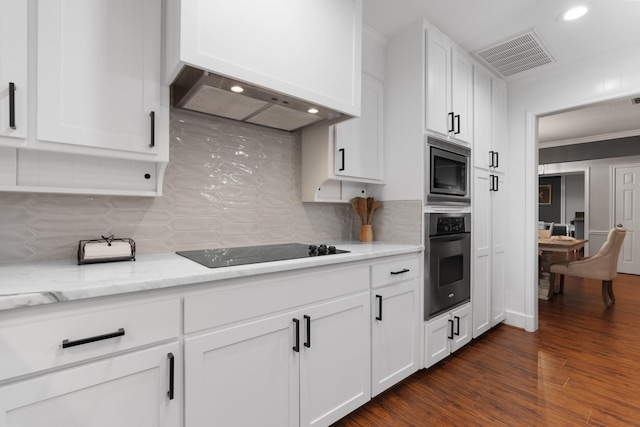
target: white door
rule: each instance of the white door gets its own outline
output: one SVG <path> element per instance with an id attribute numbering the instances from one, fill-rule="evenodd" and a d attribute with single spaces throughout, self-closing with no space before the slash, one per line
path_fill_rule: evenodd
<path id="1" fill-rule="evenodd" d="M 0 136 L 4 136 L 22 138 L 26 138 L 27 112 L 27 57 L 28 1 L 0 0 Z"/>
<path id="2" fill-rule="evenodd" d="M 425 326 L 425 369 L 444 359 L 450 354 L 450 345 L 453 332 L 453 322 L 448 313 L 434 319 L 429 320 Z"/>
<path id="3" fill-rule="evenodd" d="M 299 353 L 294 352 L 296 311 L 223 330 L 185 339 L 185 425 L 192 427 L 205 426 L 298 426 L 298 407 Z"/>
<path id="4" fill-rule="evenodd" d="M 151 147 L 154 134 L 152 127 L 154 120 L 150 114 L 160 115 L 161 29 L 161 2 L 153 0 L 45 0 L 38 2 L 38 12 L 37 139 L 45 141 L 153 154 L 158 149 Z"/>
<path id="5" fill-rule="evenodd" d="M 318 425 L 330 425 L 371 399 L 370 328 L 370 307 L 369 292 L 302 309 L 300 361 L 300 425 L 304 427 Z"/>
<path id="6" fill-rule="evenodd" d="M 497 190 L 492 192 L 491 221 L 491 242 L 492 240 L 491 266 L 491 328 L 502 322 L 506 319 L 505 304 L 505 274 L 506 266 L 505 262 L 506 254 L 506 233 L 508 221 L 506 215 L 508 210 L 506 199 L 507 189 L 504 175 L 500 173 L 496 173 L 498 186 Z"/>
<path id="7" fill-rule="evenodd" d="M 458 350 L 471 341 L 472 337 L 472 329 L 471 308 L 471 304 L 466 304 L 450 312 L 453 323 L 453 337 L 450 348 L 452 353 Z"/>
<path id="8" fill-rule="evenodd" d="M 454 131 L 451 135 L 456 139 L 470 143 L 473 138 L 473 92 L 472 94 L 473 84 L 472 65 L 466 57 L 456 49 L 452 49 L 451 59 L 452 61 L 452 81 L 451 85 L 452 93 L 452 100 L 451 104 L 454 115 Z"/>
<path id="9" fill-rule="evenodd" d="M 174 378 L 174 399 L 169 399 L 170 354 L 178 358 L 178 344 L 170 344 L 67 369 L 0 387 L 0 427 L 32 426 L 53 427 L 63 426 L 76 427 L 173 427 L 179 425 L 179 409 L 182 393 L 175 389 L 180 383 Z M 174 358 L 174 369 L 181 364 Z"/>
<path id="10" fill-rule="evenodd" d="M 627 231 L 618 260 L 618 272 L 630 274 L 640 274 L 640 259 L 639 255 L 640 245 L 640 224 L 640 166 L 631 166 L 629 167 L 615 167 L 615 204 L 614 223 L 622 225 Z"/>
<path id="11" fill-rule="evenodd" d="M 476 338 L 491 328 L 491 228 L 491 211 L 492 195 L 490 189 L 490 175 L 486 171 L 473 167 L 474 178 L 473 185 L 473 203 L 474 209 L 472 217 L 473 222 L 472 233 L 473 252 L 472 265 L 472 282 L 471 286 L 473 310 L 473 337 Z"/>
<path id="12" fill-rule="evenodd" d="M 454 114 L 450 111 L 451 107 L 450 99 L 451 97 L 451 73 L 450 69 L 451 59 L 451 49 L 450 44 L 446 38 L 439 33 L 433 30 L 427 30 L 428 43 L 427 48 L 427 85 L 426 102 L 427 106 L 426 110 L 426 128 L 447 136 L 452 130 L 452 122 Z"/>
<path id="13" fill-rule="evenodd" d="M 420 320 L 419 312 L 418 279 L 411 280 L 411 281 L 375 290 L 372 294 L 372 394 L 376 395 L 418 370 L 419 348 L 419 332 L 418 328 Z"/>

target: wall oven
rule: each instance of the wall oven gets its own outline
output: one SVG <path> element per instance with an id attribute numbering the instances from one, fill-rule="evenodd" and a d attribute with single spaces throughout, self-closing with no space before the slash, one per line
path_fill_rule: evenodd
<path id="1" fill-rule="evenodd" d="M 469 161 L 470 155 L 470 149 L 464 146 L 435 138 L 431 136 L 426 136 L 425 153 L 425 187 L 426 191 L 425 200 L 427 204 L 454 205 L 470 205 L 469 181 L 470 169 Z"/>
<path id="2" fill-rule="evenodd" d="M 429 319 L 470 300 L 470 260 L 471 256 L 470 233 L 470 213 L 425 213 L 425 222 L 424 283 L 424 297 L 425 301 L 424 320 Z"/>

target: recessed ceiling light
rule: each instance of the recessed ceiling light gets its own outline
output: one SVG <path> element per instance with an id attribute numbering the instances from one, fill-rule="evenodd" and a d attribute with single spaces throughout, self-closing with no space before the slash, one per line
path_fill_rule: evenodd
<path id="1" fill-rule="evenodd" d="M 562 19 L 566 21 L 571 21 L 579 18 L 585 15 L 588 11 L 588 7 L 584 5 L 580 5 L 572 8 L 566 11 L 562 14 Z"/>
<path id="2" fill-rule="evenodd" d="M 245 90 L 240 86 L 236 85 L 230 88 L 230 90 L 236 93 L 241 93 Z"/>
<path id="3" fill-rule="evenodd" d="M 308 111 L 308 113 L 313 114 L 317 114 L 319 112 L 318 109 L 314 108 L 309 108 Z"/>

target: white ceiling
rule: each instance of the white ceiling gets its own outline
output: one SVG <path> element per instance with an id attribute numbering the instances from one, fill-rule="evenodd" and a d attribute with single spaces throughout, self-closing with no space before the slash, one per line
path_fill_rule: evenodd
<path id="1" fill-rule="evenodd" d="M 471 54 L 507 40 L 533 29 L 558 62 L 508 77 L 508 81 L 564 65 L 627 46 L 640 46 L 640 0 L 588 0 L 583 2 L 591 5 L 589 13 L 577 21 L 561 22 L 557 19 L 560 14 L 571 6 L 577 4 L 578 0 L 363 0 L 363 20 L 366 25 L 388 37 L 392 37 L 424 18 L 437 27 L 457 44 Z M 540 120 L 539 140 L 548 146 L 588 141 L 603 135 L 608 138 L 640 134 L 640 105 L 632 105 L 630 98 L 564 113 L 558 117 L 548 116 Z"/>

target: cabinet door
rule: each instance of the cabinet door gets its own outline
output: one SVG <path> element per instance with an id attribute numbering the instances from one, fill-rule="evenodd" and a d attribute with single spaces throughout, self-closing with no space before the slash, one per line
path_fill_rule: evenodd
<path id="1" fill-rule="evenodd" d="M 418 280 L 414 279 L 407 282 L 378 289 L 372 293 L 372 395 L 376 395 L 418 370 L 419 348 L 419 313 Z"/>
<path id="2" fill-rule="evenodd" d="M 451 60 L 451 47 L 449 41 L 439 33 L 433 30 L 428 30 L 427 35 L 428 42 L 427 47 L 427 66 L 426 121 L 427 128 L 444 135 L 448 135 L 451 130 L 452 132 L 450 115 L 451 111 L 450 99 L 451 83 L 451 72 L 450 68 Z"/>
<path id="3" fill-rule="evenodd" d="M 5 136 L 17 138 L 26 138 L 27 114 L 27 47 L 28 15 L 27 11 L 28 1 L 0 0 L 0 137 Z"/>
<path id="4" fill-rule="evenodd" d="M 153 0 L 47 0 L 38 2 L 37 139 L 45 141 L 153 154 L 157 152 L 152 142 L 155 131 L 153 113 L 160 116 L 161 26 L 161 2 Z"/>
<path id="5" fill-rule="evenodd" d="M 472 332 L 471 305 L 467 304 L 459 308 L 452 311 L 451 316 L 453 323 L 454 330 L 450 348 L 452 353 L 456 351 L 471 341 L 472 337 Z"/>
<path id="6" fill-rule="evenodd" d="M 452 333 L 452 321 L 449 315 L 446 314 L 431 320 L 426 323 L 425 328 L 425 369 L 444 359 L 450 354 L 450 337 Z"/>
<path id="7" fill-rule="evenodd" d="M 454 131 L 451 135 L 457 139 L 469 143 L 472 141 L 473 137 L 473 79 L 473 67 L 467 57 L 454 48 L 451 55 L 452 67 L 452 78 L 451 85 L 452 95 L 451 110 L 454 114 Z"/>
<path id="8" fill-rule="evenodd" d="M 505 224 L 509 223 L 506 217 L 507 206 L 506 199 L 506 184 L 504 175 L 498 172 L 498 191 L 492 192 L 491 229 L 492 248 L 491 261 L 491 325 L 492 327 L 505 320 L 506 316 L 505 309 L 505 251 L 506 229 Z"/>
<path id="9" fill-rule="evenodd" d="M 293 319 L 297 317 L 295 311 L 281 315 L 223 330 L 185 339 L 185 423 L 189 426 L 298 426 L 298 402 L 299 358 L 293 349 L 295 329 Z"/>
<path id="10" fill-rule="evenodd" d="M 300 422 L 301 426 L 328 425 L 336 421 L 371 399 L 370 340 L 370 308 L 369 291 L 350 297 L 315 306 L 302 310 L 304 327 L 301 325 L 301 339 L 300 376 Z"/>
<path id="11" fill-rule="evenodd" d="M 161 427 L 173 427 L 179 424 L 180 391 L 175 389 L 173 399 L 169 399 L 170 380 L 170 354 L 179 359 L 179 348 L 176 343 L 153 348 L 67 369 L 0 387 L 0 427 L 21 426 Z M 181 364 L 174 358 L 174 369 Z M 180 381 L 174 380 L 174 389 Z"/>
<path id="12" fill-rule="evenodd" d="M 506 168 L 506 152 L 507 130 L 508 117 L 507 104 L 507 88 L 505 83 L 499 79 L 493 78 L 492 81 L 492 150 L 498 153 L 493 168 L 497 171 L 504 172 Z"/>
<path id="13" fill-rule="evenodd" d="M 473 252 L 472 294 L 473 316 L 473 337 L 476 338 L 491 328 L 491 227 L 492 223 L 491 216 L 491 208 L 492 194 L 489 190 L 490 186 L 488 171 L 482 169 L 474 168 L 473 195 L 473 223 L 472 232 Z"/>
<path id="14" fill-rule="evenodd" d="M 363 73 L 362 80 L 362 104 L 361 117 L 341 122 L 335 126 L 335 175 L 344 176 L 379 180 L 383 179 L 383 95 L 384 89 L 382 81 Z"/>

